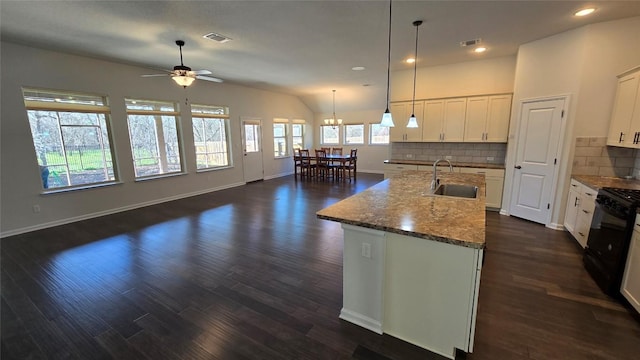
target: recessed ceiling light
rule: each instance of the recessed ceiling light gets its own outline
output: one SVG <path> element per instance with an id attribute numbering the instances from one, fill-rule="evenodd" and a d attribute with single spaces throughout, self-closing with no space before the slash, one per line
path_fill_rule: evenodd
<path id="1" fill-rule="evenodd" d="M 485 47 L 478 47 L 474 49 L 474 52 L 477 53 L 482 53 L 486 51 L 488 49 Z"/>
<path id="2" fill-rule="evenodd" d="M 595 8 L 584 8 L 586 9 L 582 9 L 574 13 L 574 17 L 575 16 L 579 17 L 586 16 L 593 13 L 595 10 Z"/>
<path id="3" fill-rule="evenodd" d="M 361 71 L 365 70 L 365 67 L 363 66 L 356 66 L 351 68 L 353 69 L 351 70 L 356 71 Z"/>
<path id="4" fill-rule="evenodd" d="M 232 40 L 231 38 L 224 35 L 212 32 L 204 35 L 203 34 L 203 38 L 206 38 L 220 43 L 224 43 L 229 41 Z"/>
<path id="5" fill-rule="evenodd" d="M 405 62 L 411 64 L 415 62 L 415 59 L 413 58 L 409 58 L 405 60 Z"/>

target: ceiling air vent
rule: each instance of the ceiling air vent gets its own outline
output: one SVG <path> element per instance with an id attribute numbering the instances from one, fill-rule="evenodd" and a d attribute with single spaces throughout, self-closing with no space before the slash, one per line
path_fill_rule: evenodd
<path id="1" fill-rule="evenodd" d="M 232 40 L 232 39 L 226 36 L 216 33 L 210 33 L 203 35 L 203 37 L 220 43 L 224 43 L 229 41 Z"/>
<path id="2" fill-rule="evenodd" d="M 481 41 L 481 39 L 479 38 L 476 39 L 464 41 L 461 41 L 460 44 L 461 47 L 472 46 L 480 43 Z"/>

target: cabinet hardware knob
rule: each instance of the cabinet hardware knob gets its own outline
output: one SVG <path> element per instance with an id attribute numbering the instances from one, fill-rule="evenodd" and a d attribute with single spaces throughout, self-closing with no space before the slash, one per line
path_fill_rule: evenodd
<path id="1" fill-rule="evenodd" d="M 574 203 L 574 207 L 578 205 L 578 199 L 576 196 Z"/>
<path id="2" fill-rule="evenodd" d="M 581 210 L 586 214 L 590 213 L 589 212 L 585 210 Z"/>
<path id="3" fill-rule="evenodd" d="M 620 132 L 619 141 L 620 144 L 623 140 L 624 133 L 622 132 Z"/>
<path id="4" fill-rule="evenodd" d="M 581 232 L 579 232 L 579 235 L 583 237 L 586 236 Z"/>
<path id="5" fill-rule="evenodd" d="M 523 168 L 519 165 L 516 165 L 515 168 L 516 169 L 520 169 Z"/>

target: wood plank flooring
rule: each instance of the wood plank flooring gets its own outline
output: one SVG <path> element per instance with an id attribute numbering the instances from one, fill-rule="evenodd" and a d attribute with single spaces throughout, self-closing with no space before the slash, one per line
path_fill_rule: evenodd
<path id="1" fill-rule="evenodd" d="M 381 175 L 360 174 L 355 183 L 326 183 L 296 180 L 290 176 L 2 239 L 1 244 L 1 358 L 11 359 L 442 359 L 435 355 L 387 335 L 380 336 L 337 318 L 342 302 L 342 233 L 339 224 L 316 219 L 314 212 L 383 180 Z M 488 213 L 486 261 L 482 273 L 474 353 L 465 355 L 467 359 L 636 359 L 640 353 L 640 325 L 621 304 L 601 293 L 582 266 L 579 249 L 569 234 L 518 219 Z"/>

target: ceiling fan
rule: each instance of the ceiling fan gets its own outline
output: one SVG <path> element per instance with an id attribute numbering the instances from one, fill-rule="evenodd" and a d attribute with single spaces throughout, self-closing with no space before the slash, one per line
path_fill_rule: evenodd
<path id="1" fill-rule="evenodd" d="M 180 50 L 180 58 L 181 64 L 174 66 L 173 70 L 168 72 L 167 74 L 158 74 L 140 75 L 143 77 L 170 76 L 179 85 L 185 88 L 193 83 L 196 79 L 215 82 L 221 83 L 224 80 L 214 77 L 205 76 L 213 73 L 208 70 L 192 70 L 190 67 L 183 65 L 182 48 L 186 43 L 182 40 L 176 40 L 176 45 L 178 45 Z"/>

